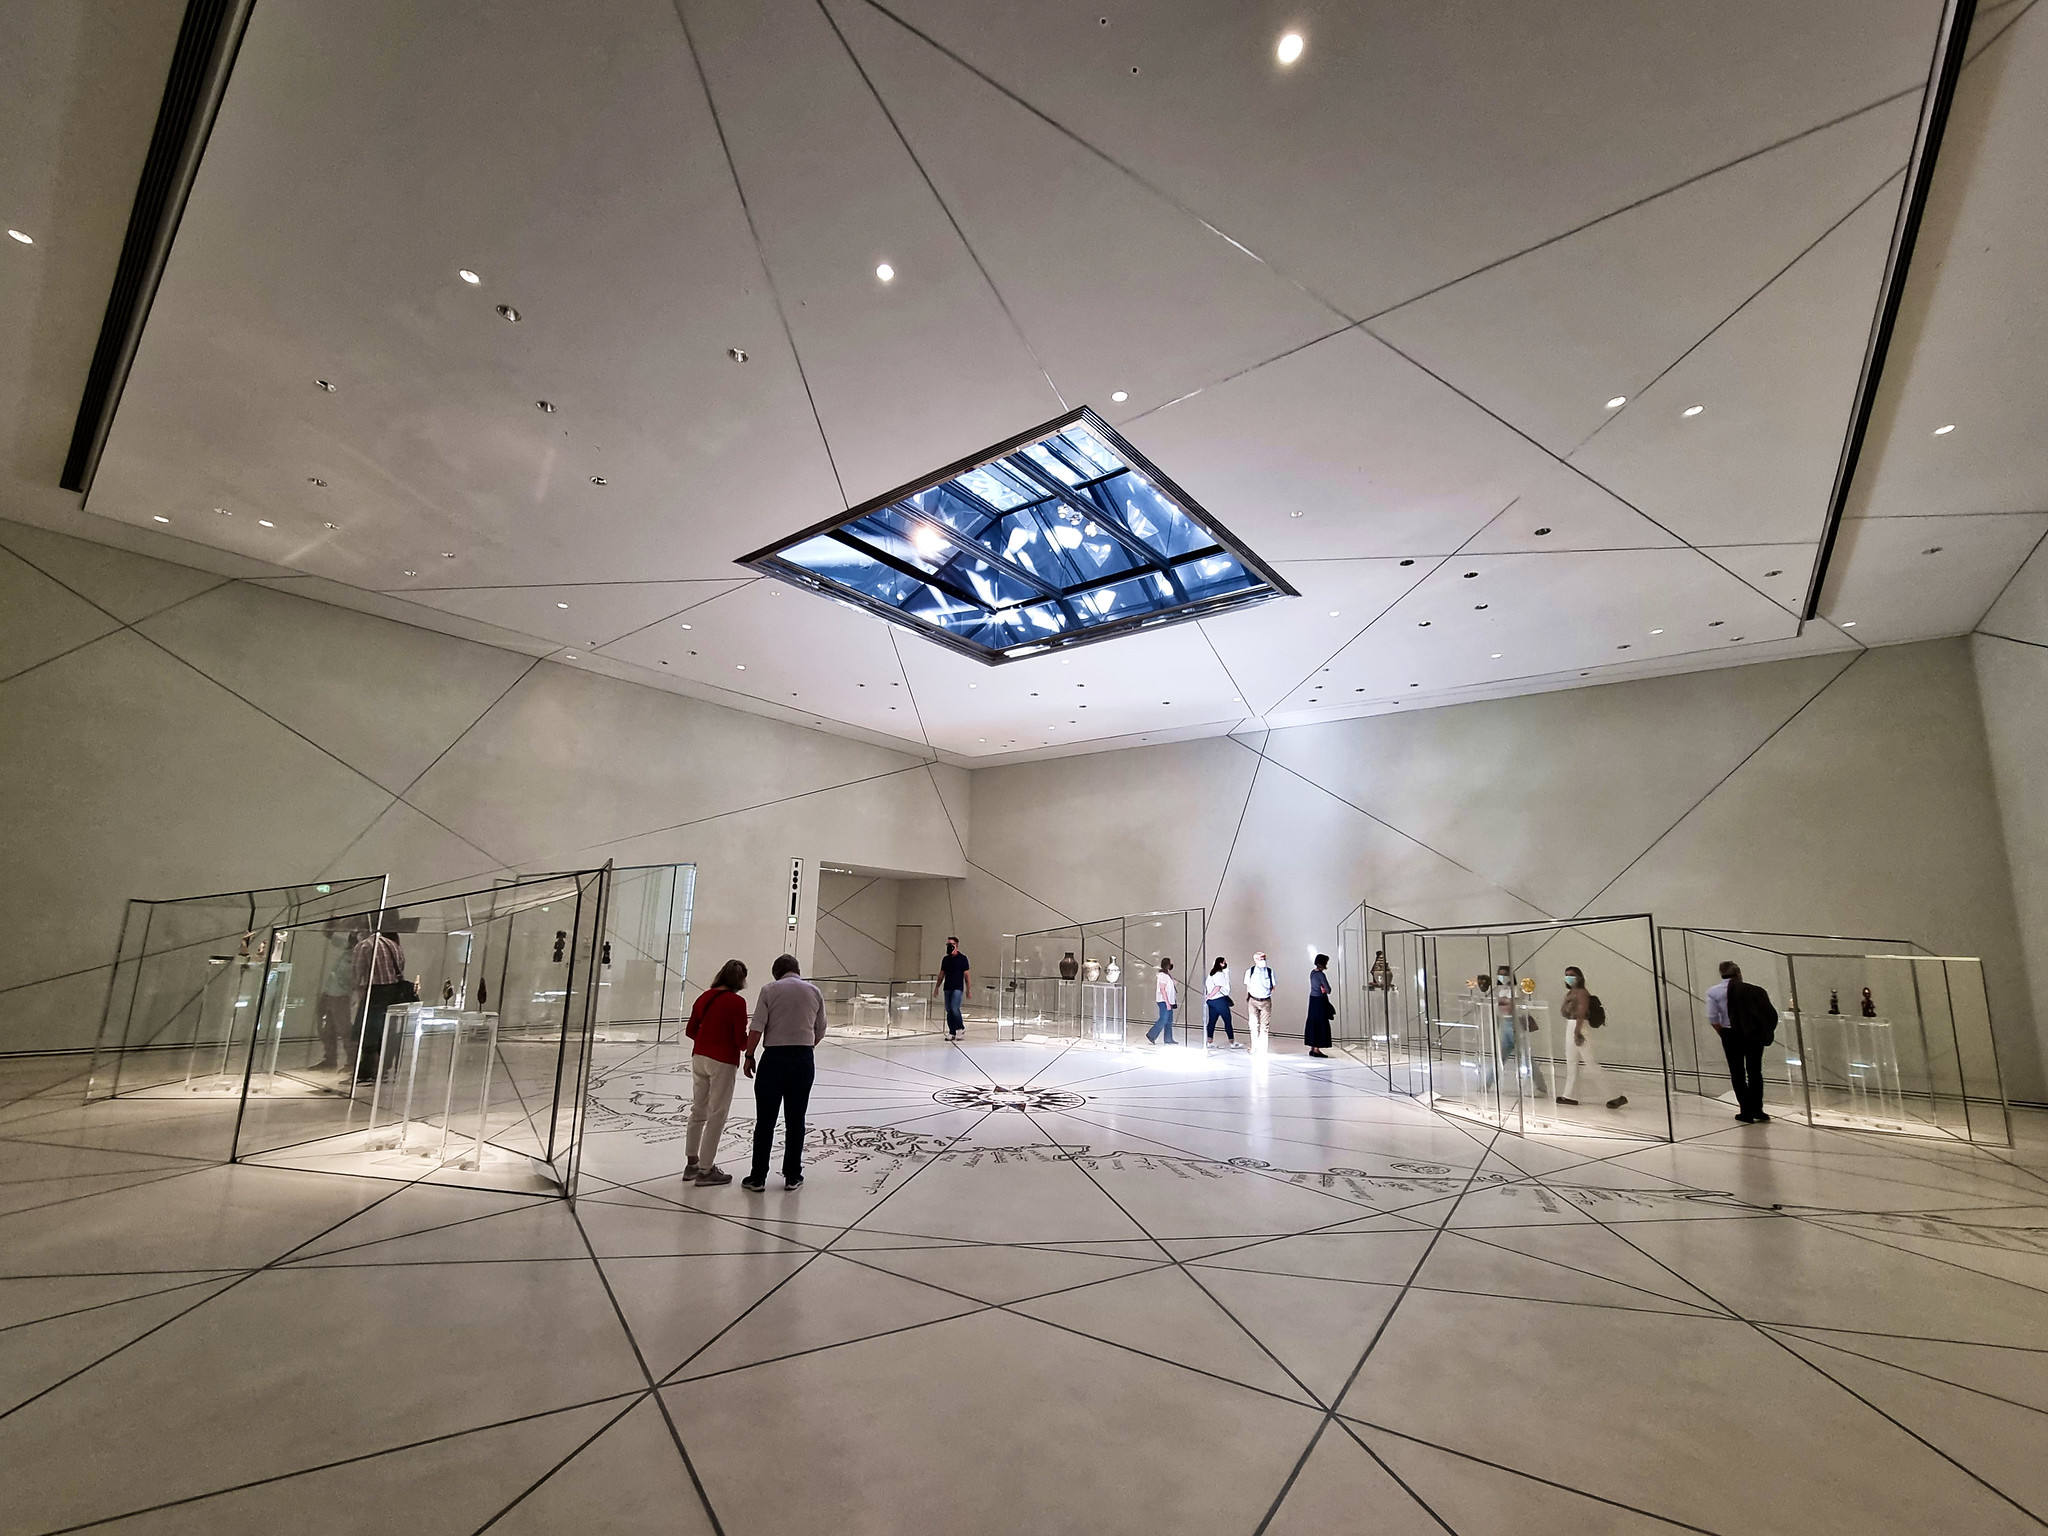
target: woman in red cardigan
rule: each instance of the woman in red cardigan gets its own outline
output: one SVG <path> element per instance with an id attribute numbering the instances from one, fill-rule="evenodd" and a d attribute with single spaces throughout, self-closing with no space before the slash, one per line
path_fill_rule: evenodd
<path id="1" fill-rule="evenodd" d="M 732 958 L 721 967 L 711 986 L 694 1003 L 685 1033 L 694 1043 L 692 1058 L 692 1103 L 686 1139 L 687 1163 L 683 1176 L 701 1187 L 730 1184 L 732 1175 L 718 1168 L 715 1161 L 730 1107 L 749 1024 L 748 1008 L 740 995 L 749 974 L 743 962 Z"/>

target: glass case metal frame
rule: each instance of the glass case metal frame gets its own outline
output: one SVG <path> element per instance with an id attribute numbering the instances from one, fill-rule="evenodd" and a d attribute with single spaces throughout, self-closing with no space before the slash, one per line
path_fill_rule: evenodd
<path id="1" fill-rule="evenodd" d="M 1208 965 L 1206 908 L 1139 913 L 1003 936 L 1002 967 L 997 987 L 996 1015 L 999 1038 L 1092 1039 L 1104 1044 L 1122 1043 L 1128 1033 L 1116 1027 L 1119 1022 L 1150 1028 L 1156 1018 L 1157 962 L 1164 956 L 1174 960 L 1179 1010 L 1175 1018 L 1176 1040 L 1193 1044 L 1203 1039 L 1202 976 Z M 1095 986 L 1114 985 L 1122 1000 L 1121 1011 L 1100 996 L 1089 996 L 1089 962 L 1096 964 Z M 1072 979 L 1059 976 L 1060 960 L 1071 952 L 1078 970 Z M 1117 963 L 1116 984 L 1109 983 L 1108 965 Z M 1120 1021 L 1105 1016 L 1104 1008 L 1127 1015 Z M 1242 1033 L 1248 1026 L 1240 1016 L 1236 1026 Z"/>
<path id="2" fill-rule="evenodd" d="M 1941 955 L 1914 940 L 1671 926 L 1660 934 L 1667 1011 L 1673 1022 L 1672 1081 L 1684 1091 L 1732 1101 L 1717 1032 L 1706 1020 L 1706 991 L 1717 982 L 1720 961 L 1734 960 L 1748 981 L 1765 987 L 1779 1010 L 1779 1032 L 1762 1057 L 1765 1108 L 1814 1126 L 1996 1146 L 2012 1145 L 2012 1128 L 1980 958 Z M 1864 989 L 1872 991 L 1872 1017 L 1862 1015 Z M 1827 1011 L 1831 994 L 1840 1012 Z"/>

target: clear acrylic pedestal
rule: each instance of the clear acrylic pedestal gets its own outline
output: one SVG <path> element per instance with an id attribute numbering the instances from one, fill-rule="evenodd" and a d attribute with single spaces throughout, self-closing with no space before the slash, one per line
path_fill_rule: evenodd
<path id="1" fill-rule="evenodd" d="M 368 1148 L 420 1157 L 436 1165 L 474 1171 L 480 1166 L 487 1132 L 490 1078 L 497 1045 L 498 1014 L 412 1004 L 391 1007 L 386 1013 L 383 1051 L 370 1109 Z"/>
<path id="2" fill-rule="evenodd" d="M 262 988 L 264 961 L 262 956 L 210 956 L 200 1008 L 200 1024 L 188 1056 L 183 1091 L 197 1094 L 238 1096 L 241 1092 L 243 1067 L 249 1036 L 243 1029 L 245 1018 L 252 1023 Z"/>
<path id="3" fill-rule="evenodd" d="M 1841 1083 L 1847 1099 L 1846 1112 L 1849 1121 L 1876 1128 L 1903 1130 L 1907 1125 L 1893 1026 L 1888 1018 L 1843 1014 L 1819 1016 L 1808 1034 L 1827 1041 L 1827 1076 Z"/>
<path id="4" fill-rule="evenodd" d="M 1126 1038 L 1126 988 L 1119 984 L 1085 982 L 1079 984 L 1082 1002 L 1082 1018 L 1087 1037 L 1103 1044 L 1122 1045 Z"/>

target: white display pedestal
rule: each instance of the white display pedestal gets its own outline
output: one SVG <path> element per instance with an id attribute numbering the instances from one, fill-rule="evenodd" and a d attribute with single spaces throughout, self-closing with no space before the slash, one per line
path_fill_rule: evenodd
<path id="1" fill-rule="evenodd" d="M 1122 1045 L 1127 1038 L 1126 990 L 1122 985 L 1099 982 L 1080 983 L 1083 1025 L 1087 1036 L 1098 1043 Z"/>

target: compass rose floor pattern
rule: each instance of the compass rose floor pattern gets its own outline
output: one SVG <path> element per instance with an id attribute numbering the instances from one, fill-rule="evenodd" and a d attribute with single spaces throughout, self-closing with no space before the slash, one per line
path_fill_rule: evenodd
<path id="1" fill-rule="evenodd" d="M 2048 1117 L 2020 1114 L 2017 1147 L 1996 1153 L 1794 1127 L 1733 1125 L 1723 1104 L 1681 1099 L 1676 1145 L 1499 1136 L 1376 1089 L 1367 1067 L 1290 1052 L 1081 1051 L 993 1041 L 829 1041 L 820 1053 L 804 1187 L 758 1194 L 682 1183 L 689 1060 L 675 1046 L 601 1046 L 578 1203 L 220 1164 L 221 1110 L 153 1101 L 82 1107 L 78 1059 L 0 1061 L 0 1532 L 436 1533 L 1128 1532 L 1506 1534 L 2041 1532 L 2048 1508 Z M 751 1105 L 743 1083 L 721 1162 L 743 1165 Z"/>

